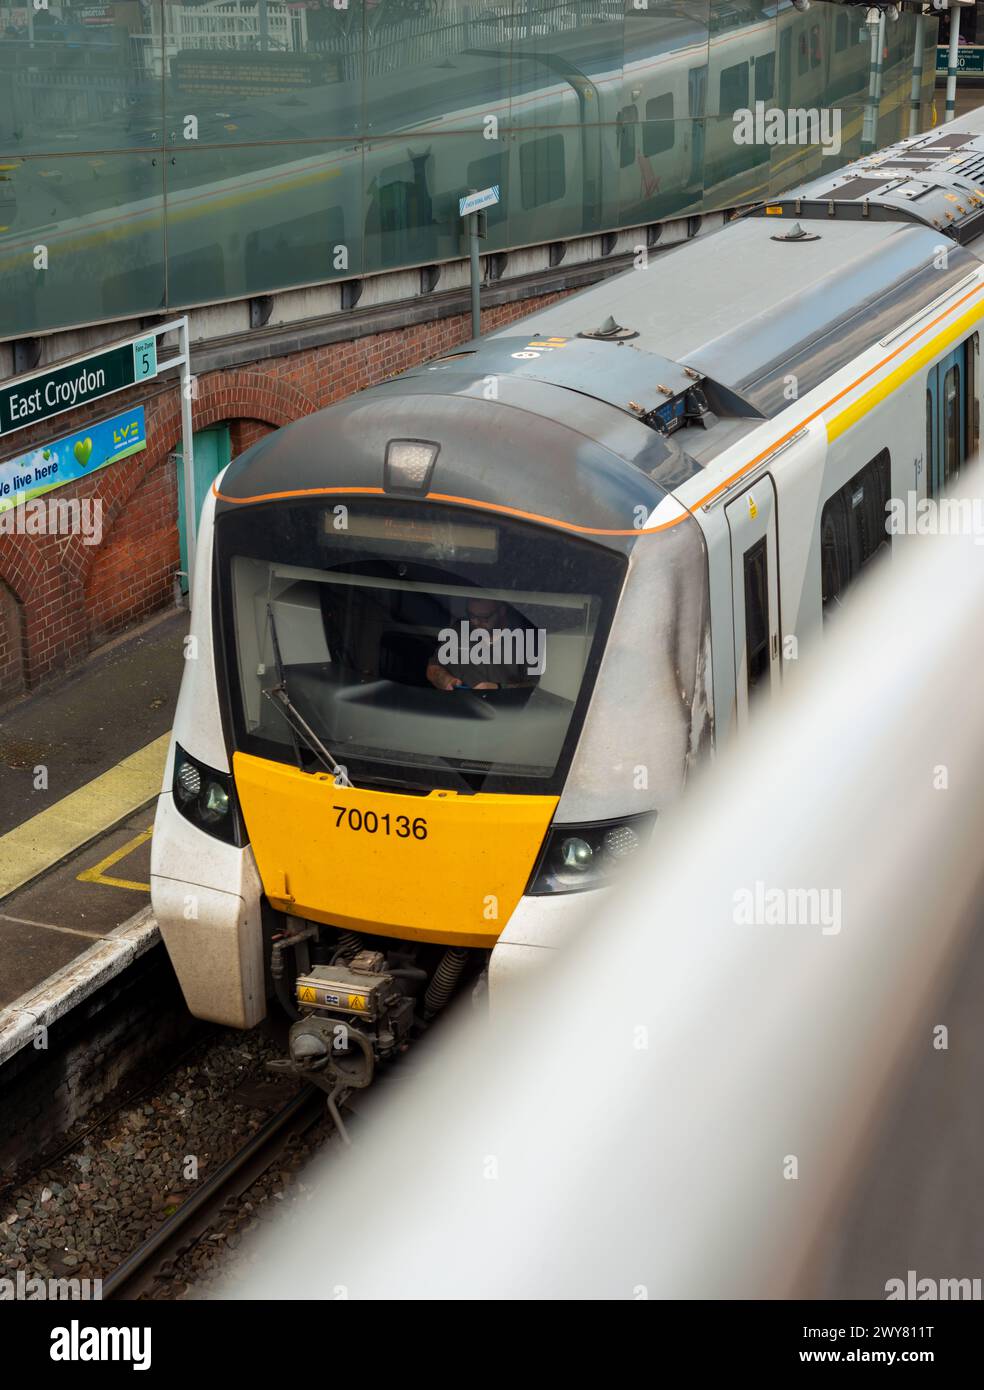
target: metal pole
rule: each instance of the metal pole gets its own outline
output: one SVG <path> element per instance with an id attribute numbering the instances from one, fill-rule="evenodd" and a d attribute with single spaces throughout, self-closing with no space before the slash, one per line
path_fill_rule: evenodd
<path id="1" fill-rule="evenodd" d="M 910 99 L 909 138 L 919 134 L 920 129 L 922 73 L 924 58 L 924 35 L 925 19 L 921 12 L 915 15 L 916 26 Z"/>
<path id="2" fill-rule="evenodd" d="M 868 26 L 870 30 L 869 81 L 868 98 L 864 116 L 861 149 L 862 154 L 871 153 L 875 147 L 875 134 L 877 127 L 878 101 L 877 96 L 877 69 L 880 64 L 880 52 L 879 43 L 880 21 L 870 22 L 871 11 L 869 10 Z"/>
<path id="3" fill-rule="evenodd" d="M 472 331 L 473 338 L 479 338 L 481 334 L 480 285 L 480 269 L 478 223 L 478 212 L 471 212 L 469 216 L 469 245 Z"/>
<path id="4" fill-rule="evenodd" d="M 183 359 L 181 378 L 181 393 L 182 439 L 186 535 L 187 541 L 188 586 L 189 609 L 192 605 L 196 542 L 197 538 L 197 514 L 195 502 L 195 489 L 192 416 L 192 384 L 188 320 L 186 316 L 179 324 L 179 351 Z"/>
<path id="5" fill-rule="evenodd" d="M 950 31 L 946 90 L 945 121 L 949 121 L 955 117 L 955 105 L 960 19 L 960 6 L 951 0 L 948 7 L 950 19 Z"/>

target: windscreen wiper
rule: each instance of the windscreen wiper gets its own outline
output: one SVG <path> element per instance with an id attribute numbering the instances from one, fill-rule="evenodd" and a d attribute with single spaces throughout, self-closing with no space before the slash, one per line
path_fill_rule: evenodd
<path id="1" fill-rule="evenodd" d="M 277 685 L 261 691 L 283 715 L 291 730 L 292 739 L 299 768 L 303 769 L 297 739 L 299 733 L 309 748 L 333 776 L 335 785 L 350 787 L 353 785 L 345 770 L 335 759 L 304 719 L 291 700 L 287 691 L 285 671 L 282 660 L 272 603 L 268 602 L 267 611 L 270 627 L 274 658 L 278 680 Z"/>

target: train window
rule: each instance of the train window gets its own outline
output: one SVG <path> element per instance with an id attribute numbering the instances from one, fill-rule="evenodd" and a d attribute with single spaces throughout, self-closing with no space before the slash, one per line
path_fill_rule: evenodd
<path id="1" fill-rule="evenodd" d="M 253 291 L 275 284 L 281 267 L 289 267 L 289 274 L 295 283 L 328 279 L 332 274 L 332 248 L 345 243 L 344 214 L 341 207 L 333 207 L 268 225 L 249 232 L 245 240 L 246 285 Z"/>
<path id="2" fill-rule="evenodd" d="M 450 508 L 397 500 L 352 504 L 344 531 L 336 531 L 334 511 L 322 498 L 228 517 L 218 544 L 228 661 L 238 745 L 244 751 L 318 766 L 309 740 L 295 753 L 290 724 L 268 695 L 279 680 L 308 727 L 329 750 L 343 751 L 350 771 L 393 787 L 536 792 L 559 791 L 590 696 L 625 571 L 625 560 L 599 548 L 494 514 L 466 517 Z"/>
<path id="3" fill-rule="evenodd" d="M 955 363 L 945 374 L 943 389 L 944 445 L 943 454 L 943 483 L 945 487 L 958 475 L 961 458 L 961 411 L 959 369 Z"/>
<path id="4" fill-rule="evenodd" d="M 765 536 L 744 554 L 744 584 L 746 657 L 748 690 L 750 695 L 769 672 L 769 619 L 767 542 Z"/>
<path id="5" fill-rule="evenodd" d="M 848 586 L 890 540 L 886 525 L 887 508 L 891 491 L 890 451 L 884 449 L 828 499 L 821 514 L 821 584 L 823 608 L 826 617 Z"/>
<path id="6" fill-rule="evenodd" d="M 520 148 L 521 203 L 524 210 L 556 201 L 563 197 L 566 190 L 564 136 L 557 134 L 530 140 Z"/>
<path id="7" fill-rule="evenodd" d="M 837 492 L 824 506 L 821 522 L 821 585 L 824 616 L 830 611 L 828 606 L 839 603 L 840 595 L 850 581 L 853 568 L 846 510 L 842 492 Z"/>
<path id="8" fill-rule="evenodd" d="M 702 118 L 705 114 L 705 105 L 708 69 L 706 64 L 688 70 L 688 116 L 692 119 Z M 670 101 L 670 114 L 672 117 L 672 95 Z M 647 104 L 647 119 L 651 119 L 649 115 L 649 104 Z"/>
<path id="9" fill-rule="evenodd" d="M 811 67 L 816 68 L 821 64 L 823 55 L 821 31 L 819 25 L 814 24 L 810 30 L 810 53 Z"/>
<path id="10" fill-rule="evenodd" d="M 675 139 L 675 127 L 671 124 L 674 117 L 674 105 L 673 96 L 670 92 L 647 101 L 645 111 L 646 123 L 643 128 L 642 139 L 643 154 L 649 156 L 665 152 L 673 147 Z"/>
<path id="11" fill-rule="evenodd" d="M 757 56 L 754 65 L 754 87 L 756 100 L 769 101 L 774 93 L 775 61 L 775 52 Z"/>
<path id="12" fill-rule="evenodd" d="M 806 33 L 800 33 L 798 43 L 798 75 L 801 76 L 807 74 L 809 67 L 809 49 L 807 37 Z"/>
<path id="13" fill-rule="evenodd" d="M 638 118 L 638 109 L 633 105 L 621 108 L 617 118 L 618 149 L 619 157 L 619 168 L 625 168 L 634 163 L 636 155 L 636 129 Z"/>
<path id="14" fill-rule="evenodd" d="M 749 63 L 745 60 L 722 70 L 720 81 L 720 114 L 725 115 L 749 106 Z"/>
<path id="15" fill-rule="evenodd" d="M 886 528 L 887 506 L 890 498 L 891 486 L 889 453 L 884 449 L 848 483 L 847 488 L 850 492 L 850 503 L 857 539 L 858 568 L 862 568 L 872 559 L 882 546 L 889 544 L 889 534 Z"/>
<path id="16" fill-rule="evenodd" d="M 965 348 L 965 391 L 967 414 L 966 427 L 965 458 L 976 457 L 980 443 L 978 385 L 980 373 L 979 368 L 980 336 L 975 332 L 967 341 Z"/>
<path id="17" fill-rule="evenodd" d="M 835 43 L 835 51 L 840 52 L 848 47 L 848 42 L 849 20 L 847 14 L 841 13 L 836 16 Z"/>

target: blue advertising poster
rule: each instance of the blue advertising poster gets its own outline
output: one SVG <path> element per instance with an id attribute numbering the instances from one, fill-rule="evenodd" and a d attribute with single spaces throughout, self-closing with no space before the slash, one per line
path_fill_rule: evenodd
<path id="1" fill-rule="evenodd" d="M 90 425 L 77 432 L 0 463 L 0 512 L 12 508 L 142 450 L 146 447 L 144 412 L 143 407 L 135 407 L 111 419 Z"/>

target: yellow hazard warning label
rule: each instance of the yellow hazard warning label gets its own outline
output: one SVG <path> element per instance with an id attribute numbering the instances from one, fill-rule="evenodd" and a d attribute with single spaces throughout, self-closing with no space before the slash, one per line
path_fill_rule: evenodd
<path id="1" fill-rule="evenodd" d="M 298 991 L 298 996 L 299 1002 L 306 1003 L 316 1003 L 317 999 L 316 990 L 310 986 L 301 986 Z"/>
<path id="2" fill-rule="evenodd" d="M 783 209 L 782 205 L 770 205 L 765 207 L 765 215 L 783 215 Z"/>
<path id="3" fill-rule="evenodd" d="M 758 517 L 758 509 L 755 501 L 753 495 L 749 494 L 748 499 L 748 505 L 749 515 L 752 520 Z"/>
<path id="4" fill-rule="evenodd" d="M 366 996 L 351 993 L 348 997 L 348 1007 L 354 1010 L 364 1010 L 366 1007 Z"/>

